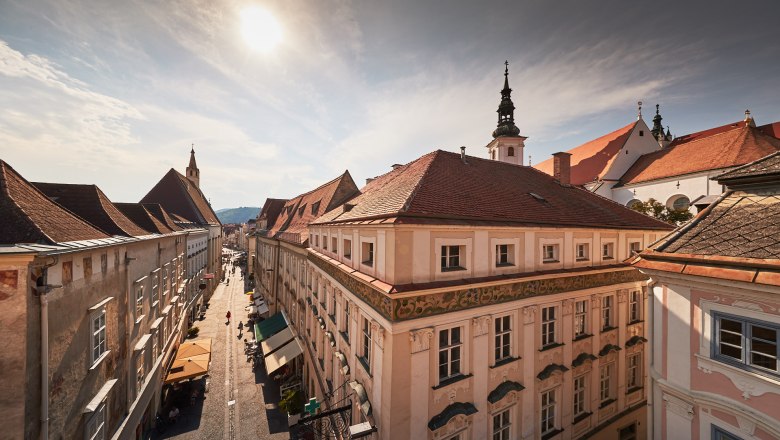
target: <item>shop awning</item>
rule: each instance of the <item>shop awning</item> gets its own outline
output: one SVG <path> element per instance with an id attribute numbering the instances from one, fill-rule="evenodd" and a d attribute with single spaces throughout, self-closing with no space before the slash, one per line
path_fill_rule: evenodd
<path id="1" fill-rule="evenodd" d="M 294 338 L 294 335 L 291 328 L 288 327 L 271 337 L 267 339 L 260 342 L 260 346 L 262 350 L 264 356 L 267 356 L 288 343 Z"/>
<path id="2" fill-rule="evenodd" d="M 207 273 L 202 277 L 205 279 L 212 279 L 216 276 L 212 273 Z"/>
<path id="3" fill-rule="evenodd" d="M 341 366 L 340 371 L 341 371 L 343 375 L 348 375 L 350 370 L 349 371 L 349 366 L 345 354 L 340 351 L 336 352 L 335 351 L 335 355 L 337 359 L 338 359 Z"/>
<path id="4" fill-rule="evenodd" d="M 359 408 L 364 415 L 367 416 L 371 415 L 371 405 L 368 399 L 367 392 L 362 384 L 356 381 L 352 381 L 348 384 L 354 391 L 358 399 Z"/>
<path id="5" fill-rule="evenodd" d="M 263 314 L 269 312 L 269 309 L 266 303 L 262 302 L 255 302 L 255 306 L 257 310 L 256 313 L 261 314 Z"/>
<path id="6" fill-rule="evenodd" d="M 289 323 L 286 316 L 282 311 L 258 323 L 255 327 L 255 335 L 257 341 L 262 341 L 269 338 L 285 328 L 288 327 Z"/>
<path id="7" fill-rule="evenodd" d="M 303 353 L 303 348 L 298 338 L 294 338 L 288 343 L 269 355 L 264 357 L 267 374 L 270 374 L 288 363 L 293 359 Z"/>
<path id="8" fill-rule="evenodd" d="M 176 357 L 172 363 L 165 381 L 166 384 L 174 383 L 190 379 L 207 374 L 209 370 L 211 355 L 211 339 L 202 339 L 194 341 L 182 343 L 179 347 Z"/>

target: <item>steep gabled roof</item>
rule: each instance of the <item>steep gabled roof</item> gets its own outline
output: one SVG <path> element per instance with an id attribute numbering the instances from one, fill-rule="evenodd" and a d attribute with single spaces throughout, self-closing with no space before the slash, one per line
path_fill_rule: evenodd
<path id="1" fill-rule="evenodd" d="M 266 226 L 269 228 L 273 226 L 277 218 L 282 211 L 288 199 L 279 199 L 267 198 L 263 206 L 258 214 L 257 220 L 259 221 L 266 220 Z"/>
<path id="2" fill-rule="evenodd" d="M 115 203 L 115 206 L 125 215 L 140 227 L 149 232 L 147 233 L 167 234 L 174 231 L 159 220 L 141 203 Z"/>
<path id="3" fill-rule="evenodd" d="M 269 228 L 268 236 L 274 236 L 281 239 L 291 236 L 285 234 L 293 234 L 299 237 L 298 242 L 305 243 L 308 238 L 308 225 L 322 214 L 330 211 L 356 196 L 360 192 L 347 170 L 343 174 L 313 190 L 295 197 L 285 203 L 273 226 Z"/>
<path id="4" fill-rule="evenodd" d="M 582 185 L 600 179 L 608 170 L 610 165 L 628 140 L 637 122 L 635 121 L 615 131 L 593 140 L 567 151 L 571 155 L 571 183 L 575 185 Z M 550 158 L 533 167 L 550 175 L 553 174 L 554 159 Z"/>
<path id="5" fill-rule="evenodd" d="M 641 156 L 627 171 L 622 177 L 620 183 L 624 185 L 650 181 L 693 173 L 727 168 L 745 164 L 770 154 L 780 149 L 780 140 L 767 134 L 772 125 L 758 128 L 750 126 L 743 121 L 676 138 L 670 145 L 661 150 Z"/>
<path id="6" fill-rule="evenodd" d="M 176 224 L 175 219 L 171 217 L 169 213 L 159 204 L 151 203 L 143 203 L 144 207 L 158 220 L 171 230 L 176 231 L 182 230 L 183 228 Z"/>
<path id="7" fill-rule="evenodd" d="M 221 224 L 212 208 L 199 188 L 191 181 L 172 168 L 149 192 L 140 202 L 145 203 L 158 203 L 171 213 L 176 214 L 194 223 L 201 224 Z"/>
<path id="8" fill-rule="evenodd" d="M 336 209 L 318 218 L 314 224 L 354 222 L 382 219 L 399 223 L 425 223 L 440 224 L 481 222 L 500 225 L 534 225 L 665 230 L 672 229 L 669 225 L 626 208 L 612 201 L 575 186 L 561 186 L 553 177 L 537 169 L 469 156 L 464 161 L 459 154 L 438 150 L 376 178 L 364 187 L 361 194 L 348 202 L 348 209 Z"/>
<path id="9" fill-rule="evenodd" d="M 108 198 L 96 185 L 82 184 L 66 184 L 33 182 L 32 184 L 52 200 L 66 208 L 99 229 L 111 235 L 128 236 L 141 236 L 149 233 L 138 226 L 118 210 Z"/>
<path id="10" fill-rule="evenodd" d="M 27 181 L 5 162 L 0 159 L 0 212 L 2 216 L 0 223 L 0 243 L 6 244 L 29 243 L 45 243 L 49 244 L 93 239 L 110 238 L 105 232 L 99 230 L 60 205 L 52 201 L 43 193 Z"/>

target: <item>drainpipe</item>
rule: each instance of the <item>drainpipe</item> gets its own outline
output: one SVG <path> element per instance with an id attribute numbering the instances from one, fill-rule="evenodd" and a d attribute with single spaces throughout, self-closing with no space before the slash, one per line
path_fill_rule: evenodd
<path id="1" fill-rule="evenodd" d="M 654 347 L 655 343 L 653 335 L 653 328 L 655 327 L 654 314 L 654 300 L 653 288 L 658 281 L 651 280 L 648 284 L 648 325 L 644 327 L 647 330 L 649 328 L 647 335 L 649 350 L 649 369 L 648 373 L 649 383 L 649 390 L 647 399 L 649 411 L 647 434 L 648 440 L 654 440 L 654 422 L 655 418 L 654 395 L 654 378 L 652 373 L 654 372 Z"/>
<path id="2" fill-rule="evenodd" d="M 45 292 L 39 295 L 41 306 L 41 440 L 48 440 L 48 425 L 49 421 L 48 408 L 48 337 L 48 303 Z"/>
<path id="3" fill-rule="evenodd" d="M 41 308 L 40 320 L 41 340 L 40 356 L 41 358 L 41 387 L 40 406 L 41 404 L 40 437 L 43 440 L 48 440 L 49 418 L 48 397 L 49 391 L 48 368 L 49 359 L 48 356 L 48 303 L 46 295 L 53 288 L 58 288 L 62 286 L 49 286 L 46 282 L 46 273 L 48 268 L 53 266 L 58 262 L 58 257 L 52 257 L 54 261 L 41 265 L 41 275 L 37 277 L 35 289 L 39 297 Z"/>

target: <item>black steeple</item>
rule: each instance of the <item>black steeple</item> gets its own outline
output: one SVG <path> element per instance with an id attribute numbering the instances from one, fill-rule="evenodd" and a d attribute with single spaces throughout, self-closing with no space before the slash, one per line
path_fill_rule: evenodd
<path id="1" fill-rule="evenodd" d="M 661 124 L 662 118 L 659 112 L 659 106 L 660 105 L 656 104 L 656 113 L 653 119 L 653 127 L 651 132 L 656 139 L 660 141 L 664 139 L 664 134 L 663 127 Z"/>
<path id="2" fill-rule="evenodd" d="M 514 111 L 515 107 L 511 99 L 511 88 L 509 88 L 508 79 L 508 61 L 505 61 L 505 80 L 503 89 L 501 91 L 502 98 L 497 111 L 498 115 L 498 122 L 497 127 L 492 134 L 494 138 L 505 136 L 518 136 L 520 132 L 519 128 L 514 123 Z"/>

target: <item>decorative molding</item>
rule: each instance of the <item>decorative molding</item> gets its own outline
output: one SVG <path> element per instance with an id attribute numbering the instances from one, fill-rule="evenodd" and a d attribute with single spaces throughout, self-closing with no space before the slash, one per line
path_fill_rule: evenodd
<path id="1" fill-rule="evenodd" d="M 743 399 L 748 400 L 752 397 L 760 396 L 768 392 L 775 394 L 780 394 L 777 391 L 780 386 L 780 381 L 775 380 L 731 366 L 703 356 L 696 354 L 697 362 L 697 368 L 706 374 L 719 373 L 727 377 L 742 394 Z"/>
<path id="2" fill-rule="evenodd" d="M 527 306 L 522 309 L 523 317 L 523 323 L 526 325 L 533 324 L 535 321 L 535 316 L 539 306 Z"/>
<path id="3" fill-rule="evenodd" d="M 385 330 L 376 320 L 371 320 L 371 331 L 373 335 L 374 340 L 377 344 L 382 351 L 384 347 L 384 336 Z"/>
<path id="4" fill-rule="evenodd" d="M 675 396 L 668 394 L 663 394 L 663 400 L 667 409 L 672 412 L 684 418 L 690 422 L 693 418 L 694 414 L 693 408 L 693 404 L 683 400 Z"/>
<path id="5" fill-rule="evenodd" d="M 600 307 L 601 303 L 600 298 L 598 295 L 594 294 L 591 297 L 590 304 L 592 309 L 596 309 Z"/>
<path id="6" fill-rule="evenodd" d="M 409 331 L 411 346 L 411 354 L 429 350 L 434 331 L 433 327 L 418 329 Z"/>
<path id="7" fill-rule="evenodd" d="M 754 435 L 756 426 L 757 425 L 755 421 L 743 416 L 736 414 L 737 421 L 739 426 L 739 429 L 746 434 L 752 436 Z"/>
<path id="8" fill-rule="evenodd" d="M 409 320 L 527 298 L 600 287 L 630 282 L 645 281 L 649 278 L 635 269 L 620 269 L 594 273 L 563 274 L 554 278 L 524 280 L 498 285 L 456 290 L 398 298 L 393 297 L 368 283 L 335 266 L 322 257 L 310 252 L 307 257 L 313 265 L 327 274 L 347 290 L 366 303 L 386 319 L 395 322 Z"/>
<path id="9" fill-rule="evenodd" d="M 472 319 L 473 329 L 475 337 L 485 335 L 489 333 L 490 329 L 490 325 L 492 318 L 490 315 L 485 315 L 473 318 Z"/>
<path id="10" fill-rule="evenodd" d="M 624 289 L 621 289 L 617 291 L 618 303 L 623 303 L 627 302 L 628 291 Z"/>
<path id="11" fill-rule="evenodd" d="M 573 299 L 567 299 L 563 301 L 562 308 L 562 315 L 565 316 L 571 315 L 573 311 L 573 307 L 574 301 Z"/>

